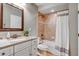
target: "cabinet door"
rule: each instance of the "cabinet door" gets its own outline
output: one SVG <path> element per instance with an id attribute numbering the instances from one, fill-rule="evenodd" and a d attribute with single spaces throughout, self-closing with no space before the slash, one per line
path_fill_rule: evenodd
<path id="1" fill-rule="evenodd" d="M 27 47 L 26 49 L 24 49 L 20 51 L 19 50 L 16 54 L 15 52 L 15 56 L 28 56 L 29 54 Z"/>
<path id="2" fill-rule="evenodd" d="M 12 47 L 8 47 L 0 50 L 0 56 L 8 56 L 13 55 L 13 45 Z"/>
<path id="3" fill-rule="evenodd" d="M 30 46 L 29 45 L 28 50 L 29 56 L 32 56 L 32 47 Z"/>
<path id="4" fill-rule="evenodd" d="M 15 53 L 28 47 L 31 46 L 31 41 L 28 41 L 17 45 L 15 45 Z"/>
<path id="5" fill-rule="evenodd" d="M 37 45 L 32 45 L 32 56 L 36 56 L 37 50 Z"/>

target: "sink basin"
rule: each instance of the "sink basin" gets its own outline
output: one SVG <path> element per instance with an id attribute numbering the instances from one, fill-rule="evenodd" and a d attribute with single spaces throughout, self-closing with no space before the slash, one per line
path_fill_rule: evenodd
<path id="1" fill-rule="evenodd" d="M 2 39 L 4 40 L 0 40 L 0 47 L 3 47 L 9 45 L 14 44 L 18 42 L 20 41 L 18 40 L 14 40 L 16 39 L 12 40 L 7 39 L 9 40 L 5 39 Z"/>
<path id="2" fill-rule="evenodd" d="M 10 45 L 11 43 L 6 39 L 4 40 L 0 40 L 0 47 L 7 46 L 5 45 Z"/>
<path id="3" fill-rule="evenodd" d="M 0 44 L 11 44 L 16 42 L 16 40 L 10 39 L 2 39 L 4 40 L 0 40 Z"/>
<path id="4" fill-rule="evenodd" d="M 8 39 L 4 39 L 0 40 L 0 47 L 8 45 L 15 44 L 26 40 L 26 38 L 12 38 Z"/>

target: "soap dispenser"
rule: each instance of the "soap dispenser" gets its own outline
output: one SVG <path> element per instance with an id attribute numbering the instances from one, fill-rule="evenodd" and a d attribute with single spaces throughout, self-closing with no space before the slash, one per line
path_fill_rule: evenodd
<path id="1" fill-rule="evenodd" d="M 8 31 L 7 36 L 8 40 L 10 37 L 10 33 Z"/>

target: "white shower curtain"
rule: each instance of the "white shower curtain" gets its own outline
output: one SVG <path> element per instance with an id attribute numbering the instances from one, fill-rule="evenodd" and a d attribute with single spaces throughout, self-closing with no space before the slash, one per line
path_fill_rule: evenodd
<path id="1" fill-rule="evenodd" d="M 68 15 L 64 15 L 60 16 L 57 16 L 57 20 L 56 23 L 57 21 L 56 26 L 56 44 L 59 48 L 58 54 L 62 56 L 64 56 L 68 55 L 69 45 L 69 34 L 68 21 Z M 66 52 L 62 51 L 64 52 L 60 52 L 61 48 L 66 48 L 64 49 L 65 51 Z"/>

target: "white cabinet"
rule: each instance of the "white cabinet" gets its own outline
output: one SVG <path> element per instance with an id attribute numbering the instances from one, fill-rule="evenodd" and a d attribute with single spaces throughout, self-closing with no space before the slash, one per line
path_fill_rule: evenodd
<path id="1" fill-rule="evenodd" d="M 19 44 L 14 46 L 15 47 L 14 51 L 15 49 L 15 54 L 13 55 L 18 56 L 35 56 L 36 54 L 37 48 L 36 39 L 22 43 Z"/>
<path id="2" fill-rule="evenodd" d="M 26 41 L 28 42 L 25 42 L 18 44 L 13 47 L 15 47 L 14 51 L 15 49 L 15 53 L 28 47 L 31 46 L 31 41 Z"/>
<path id="3" fill-rule="evenodd" d="M 35 56 L 36 55 L 37 47 L 37 43 L 36 39 L 32 39 L 34 40 L 30 39 L 32 40 L 28 41 L 17 43 L 17 44 L 10 47 L 5 48 L 0 50 L 0 56 L 14 56 L 12 55 L 17 56 Z"/>
<path id="4" fill-rule="evenodd" d="M 15 52 L 15 56 L 32 56 L 32 51 L 31 46 L 28 47 L 22 50 L 17 52 L 16 54 Z"/>
<path id="5" fill-rule="evenodd" d="M 36 56 L 37 50 L 37 40 L 33 40 L 32 43 L 32 56 Z"/>
<path id="6" fill-rule="evenodd" d="M 28 49 L 24 49 L 20 51 L 16 53 L 15 52 L 15 56 L 28 56 L 29 54 Z"/>
<path id="7" fill-rule="evenodd" d="M 30 53 L 31 51 L 31 41 L 26 41 L 28 42 L 24 42 L 14 46 L 15 47 L 14 51 L 15 49 L 14 54 L 16 56 L 28 56 L 32 53 Z"/>
<path id="8" fill-rule="evenodd" d="M 32 46 L 30 46 L 26 49 L 28 49 L 28 55 L 31 56 L 32 56 Z"/>
<path id="9" fill-rule="evenodd" d="M 6 48 L 0 50 L 0 56 L 8 56 L 13 55 L 13 46 Z"/>

